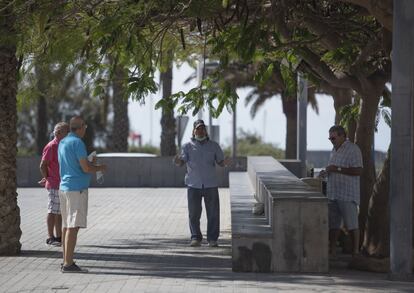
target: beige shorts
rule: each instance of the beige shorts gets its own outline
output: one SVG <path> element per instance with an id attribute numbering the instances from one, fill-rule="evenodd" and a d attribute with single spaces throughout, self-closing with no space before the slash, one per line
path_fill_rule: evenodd
<path id="1" fill-rule="evenodd" d="M 84 228 L 88 227 L 87 226 L 88 198 L 88 190 L 86 189 L 81 191 L 59 191 L 60 204 L 62 219 L 62 228 L 77 228 L 75 227 Z"/>

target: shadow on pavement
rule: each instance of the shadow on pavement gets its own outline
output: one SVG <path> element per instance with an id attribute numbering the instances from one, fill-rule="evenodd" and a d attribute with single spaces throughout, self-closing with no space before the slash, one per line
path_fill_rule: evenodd
<path id="1" fill-rule="evenodd" d="M 386 274 L 360 272 L 347 270 L 340 265 L 331 269 L 330 274 L 311 274 L 293 273 L 289 274 L 253 273 L 236 273 L 231 271 L 230 240 L 222 241 L 220 248 L 209 248 L 205 242 L 203 246 L 194 248 L 188 246 L 188 239 L 172 239 L 146 238 L 139 241 L 127 239 L 121 239 L 111 240 L 111 244 L 106 245 L 98 244 L 79 245 L 79 249 L 75 254 L 75 259 L 84 267 L 89 269 L 89 275 L 140 276 L 162 278 L 176 278 L 185 280 L 196 279 L 203 281 L 261 281 L 265 287 L 266 282 L 272 283 L 277 282 L 310 286 L 332 285 L 339 286 L 352 286 L 374 290 L 379 289 L 390 288 L 390 291 L 395 291 L 398 282 L 383 282 L 387 280 Z M 20 257 L 49 258 L 61 259 L 61 251 L 41 250 L 26 250 L 21 253 Z M 398 287 L 398 292 L 412 292 L 411 288 L 402 283 Z M 376 284 L 375 280 L 381 281 Z"/>

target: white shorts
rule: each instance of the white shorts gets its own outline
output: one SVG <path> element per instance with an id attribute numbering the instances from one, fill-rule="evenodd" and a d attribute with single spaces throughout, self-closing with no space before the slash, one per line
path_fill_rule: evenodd
<path id="1" fill-rule="evenodd" d="M 62 219 L 62 228 L 77 228 L 75 227 L 83 228 L 87 228 L 88 197 L 88 190 L 87 189 L 80 191 L 59 191 L 60 202 Z"/>
<path id="2" fill-rule="evenodd" d="M 59 190 L 57 189 L 48 189 L 48 213 L 53 214 L 57 214 L 58 216 L 61 212 L 60 211 L 60 207 Z"/>
<path id="3" fill-rule="evenodd" d="M 340 229 L 342 222 L 349 231 L 359 229 L 358 220 L 358 205 L 354 202 L 349 202 L 338 200 L 329 200 L 328 203 L 329 225 L 329 229 Z"/>

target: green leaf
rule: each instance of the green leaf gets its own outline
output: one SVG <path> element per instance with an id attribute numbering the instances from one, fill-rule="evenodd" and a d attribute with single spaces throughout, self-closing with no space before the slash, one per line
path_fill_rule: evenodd
<path id="1" fill-rule="evenodd" d="M 274 72 L 273 73 L 274 68 L 274 64 L 272 63 L 268 64 L 262 64 L 259 68 L 254 77 L 254 80 L 261 86 L 263 86 L 271 77 Z"/>

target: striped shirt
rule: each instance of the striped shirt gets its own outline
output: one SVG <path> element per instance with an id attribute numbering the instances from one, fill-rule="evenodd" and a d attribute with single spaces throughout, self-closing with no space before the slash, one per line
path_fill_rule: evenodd
<path id="1" fill-rule="evenodd" d="M 328 176 L 327 189 L 327 197 L 332 200 L 339 200 L 351 202 L 360 203 L 360 177 L 347 175 L 335 172 L 331 172 Z M 357 167 L 363 167 L 362 155 L 358 146 L 347 139 L 339 148 L 338 150 L 333 149 L 331 153 L 328 165 L 333 165 L 344 168 Z"/>
<path id="2" fill-rule="evenodd" d="M 181 152 L 181 159 L 187 164 L 187 172 L 185 178 L 185 183 L 188 187 L 200 189 L 218 187 L 218 182 L 216 172 L 216 164 L 224 160 L 224 155 L 222 149 L 216 142 L 209 140 L 202 142 L 201 143 L 194 139 L 184 145 Z"/>

